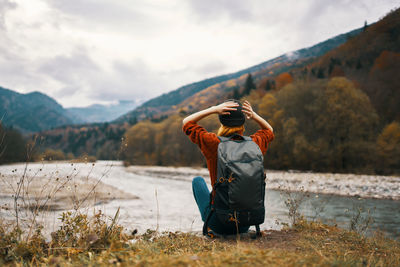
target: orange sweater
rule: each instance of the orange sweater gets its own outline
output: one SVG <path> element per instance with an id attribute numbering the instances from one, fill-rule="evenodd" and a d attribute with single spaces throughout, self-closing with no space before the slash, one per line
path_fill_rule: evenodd
<path id="1" fill-rule="evenodd" d="M 220 141 L 215 133 L 209 132 L 201 126 L 194 122 L 190 121 L 183 126 L 183 130 L 186 135 L 188 135 L 192 142 L 198 145 L 203 155 L 205 156 L 211 180 L 211 184 L 214 185 L 217 175 L 217 153 L 218 145 Z M 265 154 L 267 150 L 268 144 L 274 139 L 274 135 L 272 131 L 268 129 L 263 129 L 256 132 L 256 133 L 250 136 L 255 143 L 260 147 L 262 153 Z"/>

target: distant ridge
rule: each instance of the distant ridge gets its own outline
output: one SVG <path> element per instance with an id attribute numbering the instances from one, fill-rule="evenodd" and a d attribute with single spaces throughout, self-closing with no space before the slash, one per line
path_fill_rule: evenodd
<path id="1" fill-rule="evenodd" d="M 85 107 L 78 107 L 66 108 L 71 114 L 78 118 L 85 123 L 89 123 L 106 122 L 111 121 L 115 119 L 136 107 L 138 105 L 135 101 L 120 100 L 117 104 L 107 105 L 96 104 Z"/>

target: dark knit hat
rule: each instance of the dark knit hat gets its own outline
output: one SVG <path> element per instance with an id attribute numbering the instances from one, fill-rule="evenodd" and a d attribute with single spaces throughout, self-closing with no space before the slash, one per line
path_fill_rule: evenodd
<path id="1" fill-rule="evenodd" d="M 241 126 L 243 125 L 245 121 L 245 117 L 242 111 L 242 105 L 239 100 L 230 99 L 226 101 L 223 102 L 234 102 L 238 104 L 237 110 L 231 111 L 230 110 L 230 114 L 226 115 L 219 115 L 219 119 L 222 125 L 223 124 L 225 126 L 232 127 Z"/>

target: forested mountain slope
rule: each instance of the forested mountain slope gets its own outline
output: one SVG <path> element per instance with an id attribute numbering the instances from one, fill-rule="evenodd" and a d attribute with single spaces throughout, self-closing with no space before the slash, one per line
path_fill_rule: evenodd
<path id="1" fill-rule="evenodd" d="M 22 94 L 0 87 L 0 117 L 4 126 L 15 128 L 22 132 L 36 132 L 64 125 L 82 122 L 78 119 L 77 119 L 52 98 L 40 92 L 34 92 L 26 94 Z"/>
<path id="2" fill-rule="evenodd" d="M 400 121 L 400 15 L 400 8 L 389 14 L 382 20 L 366 28 L 363 33 L 335 49 L 327 53 L 308 67 L 311 69 L 316 69 L 326 77 L 339 76 L 345 76 L 355 81 L 360 88 L 368 95 L 377 111 L 380 115 L 383 122 L 389 122 L 393 120 Z"/>
<path id="3" fill-rule="evenodd" d="M 196 165 L 204 165 L 204 160 L 201 154 L 181 131 L 181 119 L 188 114 L 214 104 L 233 96 L 242 100 L 247 99 L 252 103 L 255 110 L 269 121 L 274 128 L 275 139 L 271 144 L 264 163 L 268 168 L 279 169 L 297 169 L 329 172 L 400 173 L 400 156 L 399 89 L 400 9 L 391 12 L 380 21 L 363 29 L 361 33 L 340 46 L 319 57 L 304 64 L 280 64 L 234 79 L 214 85 L 195 94 L 165 113 L 158 122 L 143 121 L 133 126 L 126 134 L 126 148 L 125 156 L 127 164 Z M 217 117 L 211 117 L 199 123 L 210 131 L 216 131 L 219 125 Z M 258 126 L 249 121 L 246 125 L 246 134 L 252 134 Z"/>

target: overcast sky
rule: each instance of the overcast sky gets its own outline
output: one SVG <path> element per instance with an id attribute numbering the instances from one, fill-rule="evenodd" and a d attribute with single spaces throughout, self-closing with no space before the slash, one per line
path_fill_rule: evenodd
<path id="1" fill-rule="evenodd" d="M 373 23 L 393 9 L 400 6 L 400 0 L 246 0 L 117 0 L 0 0 L 0 86 L 24 93 L 34 91 L 40 91 L 54 98 L 65 107 L 89 105 L 95 103 L 108 103 L 120 100 L 146 100 L 184 85 L 210 77 L 237 71 L 291 51 L 310 46 L 334 36 L 363 26 L 364 22 Z"/>

